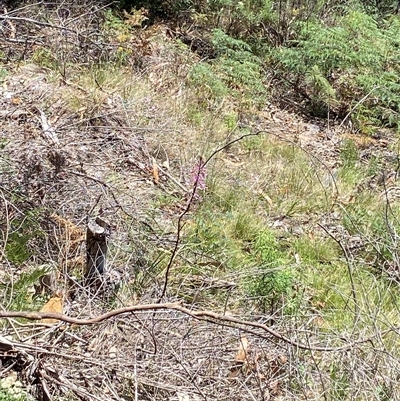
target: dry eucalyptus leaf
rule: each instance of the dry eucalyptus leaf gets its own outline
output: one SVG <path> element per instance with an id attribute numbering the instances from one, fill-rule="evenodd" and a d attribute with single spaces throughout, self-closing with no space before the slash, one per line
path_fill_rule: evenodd
<path id="1" fill-rule="evenodd" d="M 48 302 L 44 305 L 40 311 L 40 312 L 55 313 L 61 313 L 63 312 L 63 308 L 62 299 L 59 297 L 52 297 L 54 298 L 50 298 Z M 56 319 L 42 319 L 41 322 L 44 323 L 56 323 L 59 321 Z"/>
<path id="2" fill-rule="evenodd" d="M 156 159 L 153 159 L 152 168 L 152 172 L 154 183 L 157 184 L 159 183 L 159 169 L 157 164 L 155 160 Z"/>
<path id="3" fill-rule="evenodd" d="M 247 358 L 247 352 L 249 345 L 249 344 L 248 340 L 246 336 L 243 336 L 240 338 L 238 351 L 236 355 L 235 360 L 237 362 L 242 362 L 242 363 L 246 362 Z"/>

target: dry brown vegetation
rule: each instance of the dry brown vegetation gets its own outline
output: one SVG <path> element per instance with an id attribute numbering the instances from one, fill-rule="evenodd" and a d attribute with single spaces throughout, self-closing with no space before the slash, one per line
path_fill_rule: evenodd
<path id="1" fill-rule="evenodd" d="M 0 349 L 2 384 L 0 399 L 79 400 L 383 400 L 398 399 L 398 311 L 394 289 L 368 272 L 354 269 L 360 246 L 376 246 L 366 232 L 351 232 L 340 220 L 360 192 L 373 206 L 396 190 L 395 144 L 391 131 L 382 131 L 379 137 L 366 139 L 330 126 L 308 122 L 269 103 L 262 110 L 252 106 L 242 109 L 239 99 L 211 100 L 188 83 L 187 76 L 192 66 L 200 61 L 200 56 L 177 40 L 173 28 L 160 24 L 142 30 L 138 24 L 146 15 L 144 9 L 116 21 L 99 5 L 81 7 L 67 1 L 60 6 L 29 5 L 0 16 L 1 86 L 0 94 L 1 148 L 0 168 L 1 238 L 0 274 L 2 299 Z M 289 295 L 283 292 L 266 308 L 262 294 L 245 290 L 249 278 L 263 276 L 256 256 L 248 262 L 255 241 L 252 233 L 266 226 L 276 231 L 276 238 L 289 249 L 286 263 L 297 275 Z M 89 218 L 100 214 L 112 224 L 108 273 L 100 290 L 94 294 L 83 285 L 85 227 Z M 355 171 L 341 179 L 341 167 L 352 158 L 340 151 L 348 139 L 370 159 L 384 154 L 386 175 L 360 179 Z M 7 315 L 7 311 L 43 311 L 86 320 L 122 307 L 131 308 L 95 324 L 70 324 L 57 314 L 38 322 Z M 217 149 L 221 150 L 207 164 L 207 188 L 204 200 L 195 199 L 190 175 L 200 155 L 206 159 Z M 216 226 L 200 227 L 209 209 Z M 397 272 L 394 261 L 379 273 Z M 236 138 L 250 134 L 252 140 L 229 143 Z M 21 389 L 20 399 L 11 395 L 8 388 Z M 151 310 L 139 306 L 160 302 Z M 223 240 L 235 243 L 223 249 Z M 172 302 L 174 306 L 162 308 L 163 302 Z M 393 233 L 391 245 L 394 249 L 397 237 Z M 283 252 L 271 255 L 283 260 Z M 362 263 L 376 263 L 367 257 Z"/>

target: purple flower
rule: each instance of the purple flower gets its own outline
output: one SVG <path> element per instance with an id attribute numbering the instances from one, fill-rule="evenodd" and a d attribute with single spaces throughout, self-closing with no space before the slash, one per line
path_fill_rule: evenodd
<path id="1" fill-rule="evenodd" d="M 201 202 L 202 200 L 201 192 L 204 192 L 206 188 L 206 184 L 207 172 L 206 165 L 202 157 L 199 157 L 199 159 L 192 169 L 190 173 L 190 178 L 188 183 L 188 187 L 191 188 L 190 192 L 190 196 L 189 203 L 193 200 Z"/>

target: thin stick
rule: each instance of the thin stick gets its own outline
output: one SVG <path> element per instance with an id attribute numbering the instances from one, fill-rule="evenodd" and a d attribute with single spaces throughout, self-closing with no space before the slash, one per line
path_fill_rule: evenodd
<path id="1" fill-rule="evenodd" d="M 345 122 L 358 106 L 364 102 L 371 94 L 374 91 L 379 88 L 379 86 L 375 86 L 377 87 L 372 88 L 362 99 L 357 102 L 353 108 L 349 111 L 340 124 L 338 128 L 339 129 L 342 127 Z"/>
<path id="2" fill-rule="evenodd" d="M 39 26 L 48 27 L 61 30 L 67 31 L 82 36 L 82 34 L 81 34 L 75 30 L 61 26 L 39 21 L 29 18 L 17 17 L 13 17 L 8 15 L 0 14 L 0 20 L 11 21 L 15 21 L 26 22 L 34 24 Z"/>

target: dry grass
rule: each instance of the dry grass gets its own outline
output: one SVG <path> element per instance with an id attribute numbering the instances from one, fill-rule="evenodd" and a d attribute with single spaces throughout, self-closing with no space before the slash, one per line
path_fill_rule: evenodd
<path id="1" fill-rule="evenodd" d="M 14 351 L 3 350 L 0 338 L 1 378 L 13 371 L 37 399 L 132 400 L 384 400 L 400 398 L 397 382 L 398 368 L 397 292 L 368 275 L 355 274 L 358 308 L 355 312 L 346 263 L 338 255 L 340 246 L 328 242 L 329 252 L 317 246 L 331 237 L 317 223 L 326 227 L 338 241 L 356 242 L 356 233 L 350 233 L 339 223 L 338 210 L 346 208 L 359 188 L 342 197 L 347 181 L 339 181 L 341 133 L 327 140 L 330 130 L 315 132 L 315 126 L 269 106 L 271 111 L 236 111 L 236 101 L 228 98 L 208 108 L 198 101 L 196 89 L 185 84 L 190 67 L 200 60 L 188 48 L 175 43 L 166 27 L 156 26 L 144 32 L 117 23 L 103 33 L 105 17 L 101 12 L 90 13 L 71 3 L 66 21 L 59 16 L 61 8 L 40 9 L 57 28 L 10 20 L 17 29 L 15 38 L 8 32 L 0 41 L 0 47 L 8 58 L 0 102 L 2 108 L 1 169 L 1 274 L 3 304 L 8 307 L 40 309 L 45 299 L 57 293 L 63 297 L 64 314 L 82 317 L 93 316 L 116 307 L 157 301 L 163 285 L 164 272 L 176 239 L 176 220 L 187 204 L 188 176 L 199 155 L 205 157 L 237 135 L 262 129 L 268 134 L 229 146 L 209 163 L 207 195 L 188 215 L 184 229 L 185 241 L 178 249 L 167 294 L 169 300 L 181 299 L 193 308 L 208 308 L 271 326 L 283 335 L 304 344 L 340 346 L 371 337 L 349 349 L 333 352 L 300 350 L 270 335 L 238 325 L 228 326 L 219 321 L 199 321 L 175 311 L 134 313 L 93 326 L 34 325 L 15 320 L 4 321 L 2 332 L 14 341 Z M 307 284 L 295 288 L 302 303 L 296 314 L 288 314 L 284 299 L 272 316 L 260 312 L 242 289 L 245 278 L 262 276 L 262 267 L 247 259 L 253 233 L 265 227 L 278 231 L 282 243 L 292 246 L 291 237 L 299 238 L 295 254 L 288 253 L 292 267 Z M 100 213 L 112 224 L 109 263 L 110 276 L 102 294 L 88 293 L 82 285 L 81 262 L 85 255 L 80 240 L 88 218 Z M 33 294 L 35 283 L 48 272 L 48 266 L 57 271 L 56 287 L 46 294 Z M 17 16 L 42 18 L 36 6 L 20 11 Z M 236 361 L 244 337 L 249 341 L 244 360 Z M 350 268 L 354 267 L 355 248 L 347 248 Z M 64 25 L 76 33 L 61 30 Z"/>

